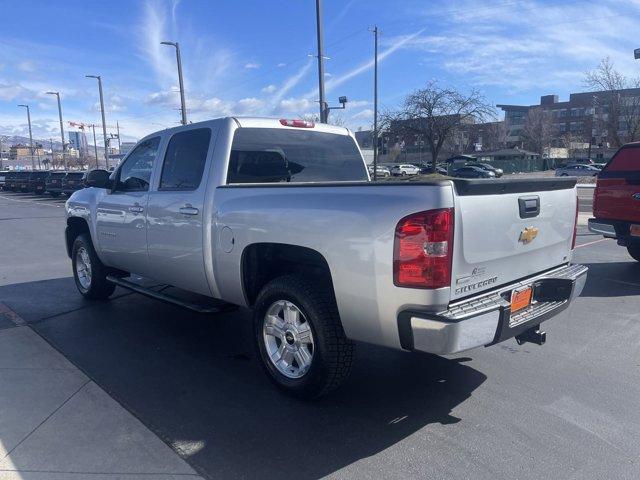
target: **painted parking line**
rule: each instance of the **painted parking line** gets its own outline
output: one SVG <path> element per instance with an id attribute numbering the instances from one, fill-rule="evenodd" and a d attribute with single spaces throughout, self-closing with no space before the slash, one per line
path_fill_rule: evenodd
<path id="1" fill-rule="evenodd" d="M 578 245 L 575 246 L 576 249 L 588 246 L 602 242 L 608 240 L 612 240 L 608 238 L 603 238 L 598 240 L 597 240 Z"/>
<path id="2" fill-rule="evenodd" d="M 30 200 L 22 199 L 18 199 L 4 196 L 0 196 L 0 199 L 3 199 L 15 202 L 22 203 L 28 203 L 36 205 L 40 205 L 49 206 L 53 207 L 60 208 L 64 207 L 64 204 L 61 205 L 57 204 L 52 204 L 44 202 L 38 202 Z"/>

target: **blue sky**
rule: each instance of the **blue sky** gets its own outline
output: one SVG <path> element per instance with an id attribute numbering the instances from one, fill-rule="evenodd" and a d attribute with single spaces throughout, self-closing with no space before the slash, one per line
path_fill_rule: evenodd
<path id="1" fill-rule="evenodd" d="M 123 138 L 131 140 L 180 121 L 174 49 L 158 44 L 163 40 L 179 41 L 182 49 L 189 119 L 195 121 L 227 115 L 250 115 L 296 117 L 317 112 L 317 74 L 315 58 L 315 0 L 219 0 L 63 1 L 0 1 L 0 134 L 27 134 L 25 110 L 15 107 L 19 103 L 30 103 L 36 138 L 59 137 L 55 98 L 44 94 L 48 89 L 61 91 L 65 121 L 99 122 L 97 84 L 84 74 L 103 75 L 108 125 L 121 124 Z M 492 1 L 324 0 L 327 97 L 333 104 L 341 94 L 351 99 L 346 110 L 337 112 L 351 129 L 368 128 L 372 121 L 372 70 L 373 38 L 367 27 L 377 24 L 380 30 L 380 108 L 394 108 L 406 94 L 432 80 L 464 90 L 479 88 L 492 103 L 536 103 L 541 95 L 554 93 L 565 99 L 570 92 L 581 91 L 584 72 L 596 66 L 600 59 L 609 55 L 620 71 L 629 76 L 640 74 L 640 62 L 634 63 L 632 50 L 640 45 L 637 34 L 640 24 L 640 1 L 599 0 L 591 1 L 496 0 Z"/>

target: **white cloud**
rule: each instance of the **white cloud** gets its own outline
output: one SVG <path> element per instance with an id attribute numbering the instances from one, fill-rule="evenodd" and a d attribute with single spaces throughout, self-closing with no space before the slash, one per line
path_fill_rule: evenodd
<path id="1" fill-rule="evenodd" d="M 260 90 L 264 93 L 269 94 L 273 93 L 277 90 L 277 86 L 273 84 L 270 84 L 266 86 Z"/>
<path id="2" fill-rule="evenodd" d="M 278 105 L 282 99 L 286 96 L 291 89 L 294 88 L 309 71 L 313 63 L 311 60 L 304 65 L 293 75 L 289 77 L 278 91 L 272 100 L 272 105 Z"/>
<path id="3" fill-rule="evenodd" d="M 305 98 L 288 98 L 280 101 L 277 106 L 277 110 L 282 113 L 294 113 L 299 114 L 306 110 L 312 109 L 317 103 Z"/>
<path id="4" fill-rule="evenodd" d="M 280 68 L 285 67 L 287 64 L 283 62 L 281 62 L 277 64 L 277 67 Z"/>
<path id="5" fill-rule="evenodd" d="M 30 61 L 22 61 L 17 66 L 20 71 L 30 73 L 35 71 L 36 67 L 34 63 Z"/>
<path id="6" fill-rule="evenodd" d="M 332 77 L 325 84 L 325 92 L 327 93 L 336 87 L 367 71 L 372 69 L 374 65 L 374 60 L 371 59 L 343 74 Z M 388 48 L 378 55 L 378 63 L 382 62 L 388 57 L 398 50 L 402 48 L 407 44 L 419 36 L 425 29 L 422 29 L 412 34 L 396 37 L 390 42 Z M 317 88 L 308 92 L 305 96 L 308 97 L 317 97 L 318 93 Z"/>
<path id="7" fill-rule="evenodd" d="M 255 62 L 249 62 L 244 65 L 245 70 L 246 69 L 259 69 L 261 65 Z"/>
<path id="8" fill-rule="evenodd" d="M 31 93 L 35 93 L 26 88 L 20 84 L 16 83 L 2 83 L 0 80 L 0 100 L 9 101 L 22 98 L 28 97 Z"/>
<path id="9" fill-rule="evenodd" d="M 371 109 L 365 109 L 352 116 L 352 119 L 372 120 L 373 119 L 374 111 Z"/>
<path id="10" fill-rule="evenodd" d="M 422 63 L 443 68 L 454 75 L 464 75 L 466 84 L 504 87 L 508 89 L 506 93 L 530 89 L 580 87 L 586 70 L 594 68 L 602 57 L 610 56 L 620 71 L 629 76 L 636 76 L 637 67 L 631 55 L 632 45 L 621 37 L 620 32 L 636 30 L 638 20 L 625 12 L 619 0 L 606 0 L 590 5 L 588 9 L 581 3 L 546 3 L 539 0 L 533 0 L 498 6 L 487 2 L 479 4 L 475 1 L 466 0 L 456 5 L 455 11 L 444 12 L 437 35 L 418 36 L 407 43 L 406 47 L 423 53 Z M 424 17 L 431 18 L 433 12 L 427 12 Z"/>
<path id="11" fill-rule="evenodd" d="M 366 100 L 349 100 L 346 106 L 347 109 L 352 108 L 357 108 L 367 106 L 371 104 L 371 102 Z"/>
<path id="12" fill-rule="evenodd" d="M 238 111 L 240 114 L 244 114 L 259 115 L 261 111 L 265 104 L 264 101 L 254 97 L 244 98 L 238 101 L 236 106 L 234 110 Z"/>

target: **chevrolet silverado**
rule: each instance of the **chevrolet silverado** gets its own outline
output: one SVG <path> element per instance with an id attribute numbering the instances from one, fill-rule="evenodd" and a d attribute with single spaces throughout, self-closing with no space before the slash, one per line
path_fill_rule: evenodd
<path id="1" fill-rule="evenodd" d="M 344 128 L 299 120 L 251 118 L 224 118 L 158 131 L 141 140 L 113 173 L 95 169 L 86 176 L 86 188 L 74 193 L 67 202 L 66 244 L 78 290 L 89 299 L 106 299 L 117 285 L 202 312 L 224 311 L 226 306 L 253 308 L 254 335 L 257 355 L 270 379 L 285 392 L 304 398 L 319 397 L 340 385 L 349 373 L 354 360 L 354 340 L 393 348 L 447 355 L 516 338 L 517 342 L 545 343 L 540 324 L 565 309 L 584 287 L 587 268 L 571 264 L 577 217 L 575 178 L 475 180 L 445 178 L 411 182 L 372 182 L 353 134 Z M 139 276 L 198 295 L 200 302 L 144 286 Z"/>

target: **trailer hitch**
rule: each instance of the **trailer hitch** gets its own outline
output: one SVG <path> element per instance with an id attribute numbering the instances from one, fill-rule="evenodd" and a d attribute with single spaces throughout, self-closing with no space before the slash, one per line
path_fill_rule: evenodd
<path id="1" fill-rule="evenodd" d="M 546 332 L 540 330 L 540 324 L 525 331 L 520 334 L 515 336 L 518 345 L 522 345 L 525 343 L 533 343 L 539 345 L 543 345 L 546 341 Z"/>

